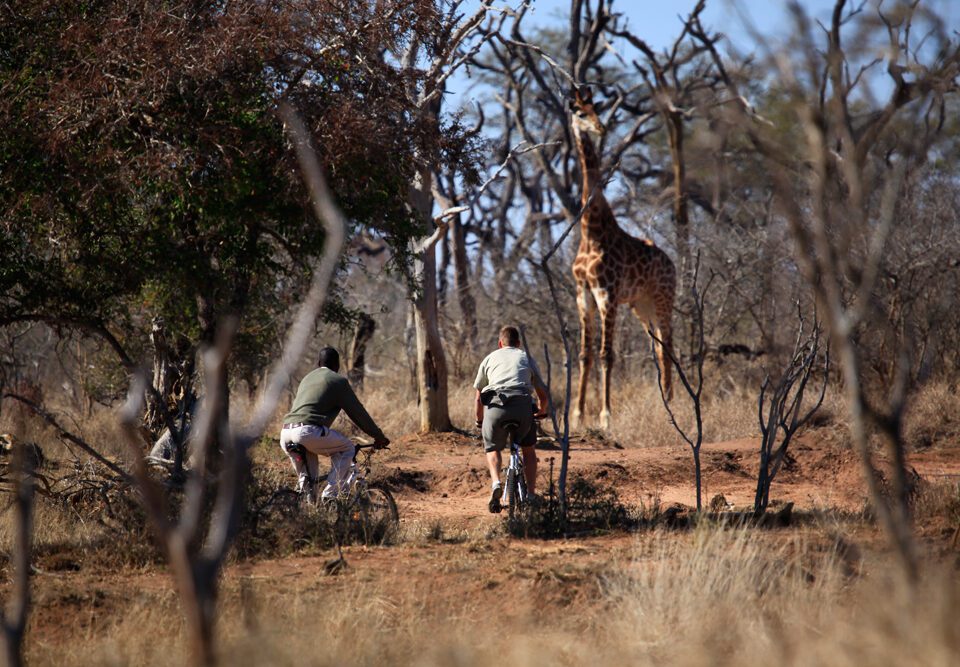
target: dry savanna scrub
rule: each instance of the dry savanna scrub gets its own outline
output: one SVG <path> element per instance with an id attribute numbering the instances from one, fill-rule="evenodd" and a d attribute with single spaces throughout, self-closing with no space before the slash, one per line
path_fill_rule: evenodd
<path id="1" fill-rule="evenodd" d="M 702 526 L 692 532 L 654 531 L 637 536 L 571 545 L 532 541 L 516 545 L 482 538 L 455 544 L 415 544 L 347 553 L 352 566 L 339 577 L 324 576 L 316 558 L 233 566 L 224 577 L 218 634 L 224 665 L 360 665 L 391 664 L 483 666 L 508 663 L 523 665 L 557 664 L 730 665 L 764 662 L 788 665 L 953 665 L 960 655 L 960 633 L 954 620 L 960 611 L 960 589 L 951 567 L 931 566 L 913 596 L 901 589 L 881 552 L 853 552 L 846 539 L 826 536 L 818 529 L 800 529 L 783 534 Z M 49 592 L 40 593 L 41 621 L 54 610 L 71 609 L 81 619 L 60 630 L 61 641 L 34 635 L 27 648 L 32 664 L 182 664 L 183 629 L 174 594 L 163 574 L 129 573 L 137 585 L 124 595 L 116 582 L 90 580 L 86 594 L 62 595 L 51 609 Z"/>

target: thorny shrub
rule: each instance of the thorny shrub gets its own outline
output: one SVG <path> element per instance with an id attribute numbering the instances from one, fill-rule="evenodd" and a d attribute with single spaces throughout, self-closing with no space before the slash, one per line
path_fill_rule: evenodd
<path id="1" fill-rule="evenodd" d="M 550 493 L 512 518 L 507 517 L 507 532 L 515 537 L 549 538 L 596 533 L 613 530 L 629 530 L 641 525 L 641 518 L 630 510 L 621 502 L 615 489 L 610 486 L 601 486 L 577 474 L 570 482 L 567 494 L 567 516 L 565 521 L 552 482 Z"/>

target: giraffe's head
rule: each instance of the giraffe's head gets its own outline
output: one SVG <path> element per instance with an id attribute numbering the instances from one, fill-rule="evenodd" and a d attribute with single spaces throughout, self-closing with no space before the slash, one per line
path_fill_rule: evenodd
<path id="1" fill-rule="evenodd" d="M 591 88 L 585 87 L 574 88 L 572 98 L 569 103 L 572 114 L 573 127 L 580 132 L 590 133 L 602 136 L 606 131 L 596 112 L 592 99 Z"/>

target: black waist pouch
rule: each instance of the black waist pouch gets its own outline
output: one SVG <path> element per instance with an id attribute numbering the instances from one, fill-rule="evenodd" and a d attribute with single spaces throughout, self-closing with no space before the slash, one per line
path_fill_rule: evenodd
<path id="1" fill-rule="evenodd" d="M 504 407 L 515 403 L 522 400 L 530 402 L 530 397 L 527 392 L 520 390 L 504 390 L 502 391 L 490 390 L 481 393 L 481 403 L 487 407 Z"/>

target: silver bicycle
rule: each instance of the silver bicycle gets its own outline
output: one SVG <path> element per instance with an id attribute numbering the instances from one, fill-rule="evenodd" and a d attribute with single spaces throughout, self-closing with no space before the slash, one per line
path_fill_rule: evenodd
<path id="1" fill-rule="evenodd" d="M 322 502 L 333 503 L 337 511 L 337 521 L 345 520 L 351 526 L 356 526 L 365 544 L 382 543 L 390 540 L 399 531 L 399 515 L 395 500 L 390 490 L 381 484 L 368 482 L 367 477 L 370 472 L 373 453 L 376 449 L 373 444 L 357 444 L 348 477 L 347 488 L 336 497 Z M 357 457 L 363 451 L 363 462 L 358 464 Z"/>
<path id="2" fill-rule="evenodd" d="M 305 506 L 315 507 L 330 513 L 338 544 L 358 539 L 367 544 L 381 544 L 390 541 L 399 531 L 399 515 L 395 500 L 390 490 L 381 484 L 368 481 L 373 453 L 376 449 L 372 443 L 357 444 L 344 487 L 338 495 L 327 498 L 318 497 L 305 502 L 306 494 L 290 489 L 277 490 L 265 504 L 276 503 L 292 515 Z M 304 452 L 294 449 L 293 453 L 303 456 Z M 362 452 L 362 460 L 358 463 L 358 457 Z"/>
<path id="3" fill-rule="evenodd" d="M 507 433 L 510 449 L 506 472 L 506 484 L 505 488 L 509 518 L 512 519 L 523 511 L 529 502 L 529 496 L 525 476 L 520 444 L 516 435 L 520 426 L 519 420 L 504 420 L 501 425 Z"/>

